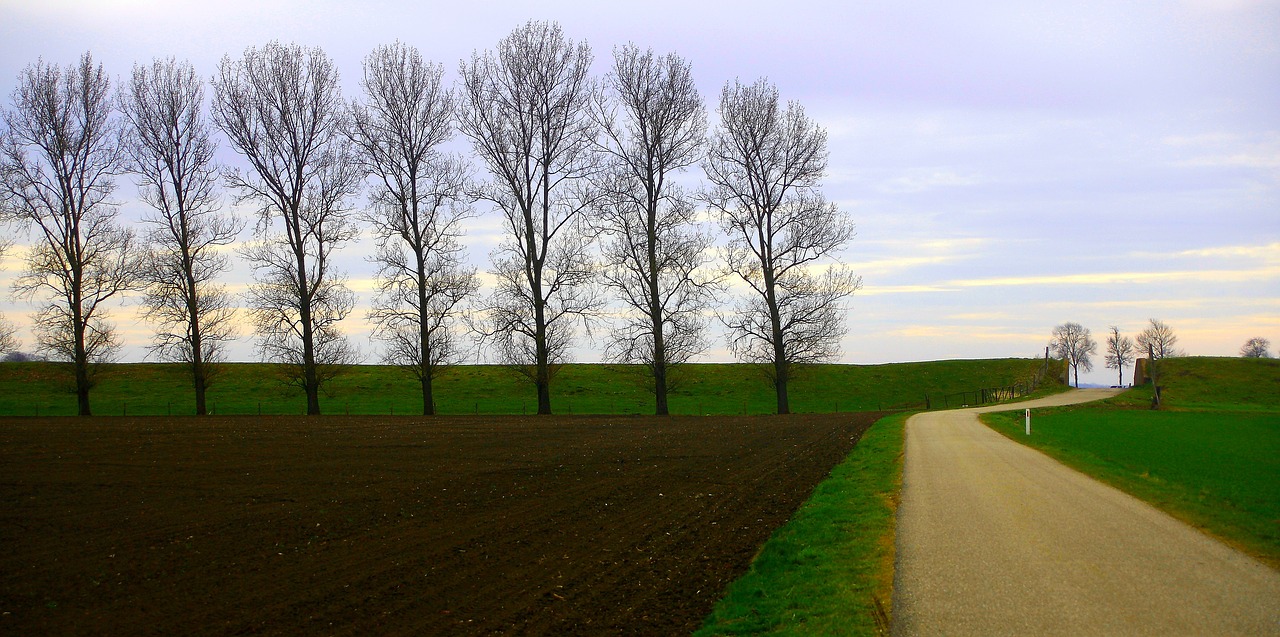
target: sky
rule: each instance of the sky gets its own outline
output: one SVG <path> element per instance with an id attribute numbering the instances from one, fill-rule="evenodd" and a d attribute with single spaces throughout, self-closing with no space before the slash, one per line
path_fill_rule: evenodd
<path id="1" fill-rule="evenodd" d="M 1233 356 L 1250 337 L 1264 337 L 1280 348 L 1280 36 L 1280 0 L 876 2 L 675 2 L 664 0 L 593 2 L 228 1 L 223 2 L 0 0 L 0 98 L 7 107 L 18 73 L 37 59 L 66 66 L 88 49 L 114 79 L 159 56 L 187 59 L 208 79 L 221 58 L 273 40 L 321 47 L 337 64 L 347 96 L 358 97 L 361 61 L 375 46 L 399 40 L 414 46 L 456 80 L 459 60 L 489 49 L 527 19 L 559 21 L 568 37 L 591 45 L 598 76 L 611 64 L 613 47 L 630 42 L 687 58 L 712 118 L 724 82 L 766 77 L 828 131 L 830 158 L 822 192 L 857 224 L 857 236 L 838 257 L 862 277 L 864 288 L 848 300 L 841 362 L 867 364 L 922 360 L 1042 355 L 1053 326 L 1072 320 L 1090 329 L 1100 344 L 1111 325 L 1133 336 L 1153 317 L 1170 324 L 1188 355 Z M 373 244 L 367 239 L 344 250 L 342 259 L 360 303 L 344 327 L 370 363 L 378 359 L 365 319 L 374 267 L 365 260 Z M 20 337 L 30 350 L 29 303 L 11 298 L 8 288 L 21 267 L 23 236 L 0 267 L 0 313 L 21 326 Z M 111 312 L 125 343 L 122 361 L 144 360 L 150 327 L 137 319 L 137 299 L 126 299 Z M 484 269 L 500 232 L 496 214 L 482 205 L 466 239 L 472 261 Z M 120 178 L 116 196 L 126 223 L 144 214 L 133 180 Z M 230 351 L 232 360 L 259 360 L 248 329 Z M 1101 344 L 1093 373 L 1081 375 L 1084 383 L 1116 383 L 1116 371 L 1103 369 Z M 703 362 L 732 360 L 718 329 Z M 240 291 L 252 275 L 239 258 L 225 281 Z M 594 362 L 603 348 L 582 336 L 576 359 Z M 220 160 L 243 166 L 223 139 Z M 681 178 L 698 184 L 699 169 Z"/>

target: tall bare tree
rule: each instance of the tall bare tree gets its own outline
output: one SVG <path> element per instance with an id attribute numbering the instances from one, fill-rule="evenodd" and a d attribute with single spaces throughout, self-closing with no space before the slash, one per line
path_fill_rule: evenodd
<path id="1" fill-rule="evenodd" d="M 318 394 L 323 384 L 357 359 L 355 352 L 336 325 L 354 308 L 354 295 L 345 285 L 345 276 L 333 268 L 333 251 L 358 235 L 349 201 L 358 191 L 363 177 L 344 132 L 347 122 L 336 67 L 322 50 L 272 42 L 260 48 L 249 47 L 239 61 L 224 57 L 214 80 L 213 119 L 251 166 L 250 170 L 225 169 L 226 182 L 239 193 L 238 200 L 258 205 L 257 241 L 244 249 L 245 256 L 252 261 L 256 278 L 247 295 L 251 318 L 259 335 L 259 344 L 267 357 L 285 364 L 287 380 L 305 390 L 308 414 L 320 414 Z"/>
<path id="2" fill-rule="evenodd" d="M 761 364 L 775 387 L 778 414 L 790 413 L 788 384 L 797 365 L 828 361 L 839 355 L 839 341 L 845 330 L 840 302 L 861 287 L 861 280 L 846 265 L 821 266 L 854 237 L 853 221 L 820 193 L 820 181 L 827 167 L 826 132 L 807 117 L 801 105 L 792 102 L 781 108 L 777 88 L 762 78 L 753 84 L 727 83 L 722 92 L 719 109 L 720 121 L 712 137 L 704 167 L 710 186 L 704 196 L 730 240 L 725 252 L 727 272 L 740 279 L 751 290 L 730 316 L 721 318 L 730 332 L 730 347 L 740 361 Z"/>
<path id="3" fill-rule="evenodd" d="M 1105 367 L 1109 369 L 1116 369 L 1118 373 L 1118 382 L 1119 386 L 1124 386 L 1124 368 L 1133 362 L 1137 350 L 1132 339 L 1120 334 L 1118 327 L 1112 325 L 1107 341 L 1107 350 L 1105 360 Z"/>
<path id="4" fill-rule="evenodd" d="M 366 216 L 378 241 L 376 258 L 380 291 L 370 315 L 385 346 L 384 361 L 409 369 L 420 382 L 424 415 L 435 414 L 432 380 L 444 366 L 459 361 L 461 352 L 454 329 L 463 301 L 478 291 L 479 283 L 475 269 L 464 265 L 461 222 L 474 214 L 467 192 L 467 174 L 463 160 L 441 153 L 438 147 L 452 136 L 453 97 L 442 81 L 443 67 L 425 62 L 417 49 L 398 43 L 378 48 L 365 59 L 362 84 L 368 101 L 352 104 L 351 136 L 364 169 L 375 178 L 371 208 Z"/>
<path id="5" fill-rule="evenodd" d="M 1270 343 L 1268 339 L 1261 337 L 1252 337 L 1242 347 L 1240 351 L 1241 356 L 1247 358 L 1272 358 L 1269 351 Z"/>
<path id="6" fill-rule="evenodd" d="M 33 319 L 38 348 L 53 358 L 70 362 L 74 375 L 79 415 L 91 415 L 89 393 L 95 382 L 97 364 L 109 360 L 120 347 L 111 325 L 105 319 L 106 301 L 136 287 L 140 264 L 132 232 L 115 222 L 119 210 L 109 200 L 123 163 L 118 124 L 113 116 L 109 79 L 100 64 L 95 65 L 89 52 L 84 54 L 77 64 L 62 69 L 41 60 L 23 70 L 11 98 L 13 108 L 4 110 L 5 129 L 0 145 L 0 209 L 4 217 L 34 229 L 35 238 L 26 258 L 26 269 L 13 286 L 20 296 L 43 299 Z"/>
<path id="7" fill-rule="evenodd" d="M 491 255 L 496 286 L 484 305 L 477 329 L 496 346 L 499 359 L 525 374 L 536 386 L 539 414 L 551 414 L 550 381 L 572 342 L 577 325 L 602 307 L 601 296 L 592 289 L 593 269 L 588 249 L 590 238 L 585 217 L 595 198 L 589 183 L 599 164 L 595 143 L 598 128 L 588 112 L 594 85 L 588 73 L 593 57 L 587 44 L 568 41 L 558 24 L 530 21 L 499 42 L 496 50 L 474 55 L 460 65 L 462 92 L 458 114 L 459 130 L 472 141 L 475 153 L 493 178 L 479 188 L 478 196 L 493 203 L 502 216 L 507 238 Z"/>
<path id="8" fill-rule="evenodd" d="M 163 359 L 188 364 L 193 382 L 197 415 L 207 414 L 206 391 L 223 356 L 223 344 L 235 338 L 234 308 L 225 287 L 216 282 L 218 275 L 230 268 L 229 258 L 218 249 L 232 242 L 244 224 L 231 216 L 220 214 L 214 144 L 204 114 L 204 85 L 189 62 L 155 59 L 150 66 L 135 65 L 131 79 L 120 95 L 120 109 L 127 121 L 124 137 L 128 167 L 138 178 L 140 197 L 155 210 L 147 218 L 147 263 L 141 274 L 146 284 L 143 302 L 147 317 L 158 325 L 151 351 Z"/>
<path id="9" fill-rule="evenodd" d="M 1091 356 L 1096 353 L 1097 343 L 1092 339 L 1090 330 L 1077 323 L 1068 322 L 1053 328 L 1050 345 L 1056 355 L 1068 363 L 1075 373 L 1075 386 L 1079 388 L 1079 374 L 1081 367 L 1087 372 L 1092 370 L 1093 366 Z"/>
<path id="10" fill-rule="evenodd" d="M 608 158 L 602 178 L 597 220 L 610 238 L 604 245 L 603 281 L 621 298 L 627 313 L 622 317 L 605 353 L 613 360 L 641 364 L 649 371 L 657 415 L 668 415 L 669 375 L 673 369 L 706 349 L 706 313 L 717 291 L 715 278 L 705 272 L 713 239 L 706 233 L 699 232 L 696 223 L 697 208 L 693 196 L 672 180 L 677 173 L 698 162 L 704 151 L 706 127 L 706 109 L 693 81 L 689 63 L 674 53 L 659 57 L 632 44 L 614 50 L 614 64 L 592 109 L 601 126 L 604 151 Z"/>
<path id="11" fill-rule="evenodd" d="M 1136 338 L 1136 342 L 1140 351 L 1149 351 L 1157 359 L 1181 357 L 1183 353 L 1176 348 L 1177 338 L 1172 329 L 1162 321 L 1152 318 L 1147 328 L 1140 332 Z"/>

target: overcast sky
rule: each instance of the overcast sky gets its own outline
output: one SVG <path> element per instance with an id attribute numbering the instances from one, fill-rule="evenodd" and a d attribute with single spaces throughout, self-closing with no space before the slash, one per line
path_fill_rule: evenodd
<path id="1" fill-rule="evenodd" d="M 830 166 L 823 192 L 852 216 L 859 234 L 841 257 L 863 277 L 865 288 L 850 300 L 843 361 L 857 363 L 1037 355 L 1056 323 L 1079 321 L 1100 341 L 1111 324 L 1132 335 L 1152 316 L 1171 324 L 1190 355 L 1235 355 L 1249 337 L 1280 341 L 1280 1 L 1216 0 L 1133 2 L 667 2 L 362 2 L 0 0 L 0 96 L 7 107 L 18 72 L 38 58 L 65 66 L 89 49 L 115 79 L 155 57 L 186 58 L 207 78 L 222 57 L 274 39 L 321 47 L 337 62 L 348 96 L 357 96 L 361 61 L 374 46 L 399 40 L 417 47 L 455 79 L 459 59 L 487 49 L 527 19 L 559 21 L 568 37 L 590 43 L 601 75 L 612 59 L 612 47 L 629 42 L 687 57 L 712 115 L 724 82 L 766 76 L 829 131 Z M 123 360 L 142 360 L 149 333 L 131 301 L 113 313 L 127 342 Z M 31 306 L 8 297 L 8 287 L 20 266 L 20 248 L 0 265 L 1 311 L 24 326 Z M 473 226 L 467 242 L 482 269 L 495 239 L 496 217 L 488 212 Z M 344 259 L 355 289 L 365 291 L 373 268 L 362 260 L 372 243 L 349 248 Z M 141 215 L 134 182 L 122 177 L 117 193 L 127 220 Z M 356 343 L 375 361 L 362 318 L 367 294 L 347 326 Z M 250 334 L 232 352 L 236 360 L 257 360 Z M 1115 382 L 1099 353 L 1090 382 Z M 238 286 L 249 279 L 248 269 L 240 262 L 227 279 Z M 703 360 L 728 360 L 722 337 Z M 585 342 L 580 359 L 593 361 L 597 348 Z"/>

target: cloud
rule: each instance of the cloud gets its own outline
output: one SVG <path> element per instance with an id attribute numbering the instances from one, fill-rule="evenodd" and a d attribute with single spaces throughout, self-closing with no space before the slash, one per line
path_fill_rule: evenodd
<path id="1" fill-rule="evenodd" d="M 933 285 L 878 285 L 864 284 L 864 288 L 858 291 L 857 296 L 873 296 L 897 294 L 915 294 L 926 293 L 957 292 L 957 289 L 943 286 Z"/>
<path id="2" fill-rule="evenodd" d="M 891 194 L 906 194 L 919 193 L 936 189 L 972 186 L 983 183 L 984 179 L 971 175 L 963 175 L 947 168 L 921 168 L 911 169 L 908 173 L 892 179 L 877 188 L 883 192 Z"/>
<path id="3" fill-rule="evenodd" d="M 1144 284 L 1166 281 L 1195 281 L 1203 283 L 1213 283 L 1255 281 L 1260 279 L 1280 277 L 1280 266 L 1251 269 L 1231 270 L 1189 270 L 1138 272 L 1105 272 L 1062 275 L 1039 275 L 966 279 L 949 281 L 942 285 L 969 288 L 984 287 L 1090 285 Z"/>

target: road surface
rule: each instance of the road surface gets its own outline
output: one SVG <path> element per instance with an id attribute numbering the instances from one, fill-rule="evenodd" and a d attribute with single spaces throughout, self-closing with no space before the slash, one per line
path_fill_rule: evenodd
<path id="1" fill-rule="evenodd" d="M 1136 499 L 1072 470 L 981 425 L 977 413 L 1011 409 L 1007 406 L 920 413 L 907 422 L 902 498 L 897 521 L 893 635 L 1280 635 L 1280 573 Z M 1018 409 L 1089 401 L 1111 396 L 1111 390 L 1078 390 L 1014 406 Z"/>

